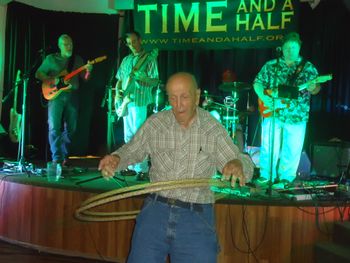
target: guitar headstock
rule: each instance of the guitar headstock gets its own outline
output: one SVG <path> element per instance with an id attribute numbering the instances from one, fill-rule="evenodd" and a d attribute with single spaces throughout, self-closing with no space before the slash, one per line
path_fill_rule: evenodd
<path id="1" fill-rule="evenodd" d="M 333 77 L 332 74 L 325 74 L 327 75 L 322 75 L 317 77 L 316 80 L 316 82 L 321 83 L 323 83 L 327 81 L 332 80 Z"/>
<path id="2" fill-rule="evenodd" d="M 101 62 L 106 59 L 107 59 L 107 56 L 100 56 L 102 57 L 95 58 L 95 59 L 90 61 L 89 59 L 88 64 L 92 64 L 90 65 Z"/>

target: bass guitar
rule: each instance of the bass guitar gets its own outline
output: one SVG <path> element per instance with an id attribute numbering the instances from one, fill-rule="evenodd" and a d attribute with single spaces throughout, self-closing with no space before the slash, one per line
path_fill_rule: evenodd
<path id="1" fill-rule="evenodd" d="M 17 104 L 18 90 L 18 86 L 21 80 L 21 72 L 22 71 L 18 70 L 16 76 L 16 78 L 14 88 L 14 93 L 13 106 L 10 110 L 10 115 L 9 134 L 10 140 L 14 143 L 18 143 L 20 139 L 21 133 L 21 123 L 22 115 L 18 113 L 17 112 Z"/>
<path id="2" fill-rule="evenodd" d="M 128 105 L 132 100 L 130 96 L 132 92 L 131 90 L 132 88 L 131 81 L 134 79 L 143 81 L 141 80 L 143 79 L 138 77 L 144 70 L 144 69 L 148 62 L 154 59 L 158 56 L 158 49 L 153 49 L 152 51 L 144 53 L 134 67 L 126 80 L 126 84 L 123 87 L 122 93 L 123 95 L 120 99 L 116 100 L 116 113 L 118 117 L 118 121 L 121 117 L 123 117 L 127 115 L 127 107 Z M 115 91 L 118 92 L 118 90 Z"/>
<path id="3" fill-rule="evenodd" d="M 312 83 L 318 84 L 319 83 L 323 83 L 332 79 L 332 74 L 326 74 L 328 75 L 323 75 L 319 76 L 314 79 L 307 82 L 303 84 L 298 86 L 298 90 L 301 91 L 305 89 Z M 273 111 L 266 106 L 265 106 L 262 100 L 259 97 L 258 101 L 259 111 L 262 116 L 262 117 L 266 118 L 271 116 Z M 277 99 L 279 100 L 275 100 L 275 111 L 278 111 L 284 108 L 288 108 L 289 107 L 289 103 L 287 103 L 285 99 Z M 264 89 L 264 94 L 270 96 L 271 98 L 274 91 L 271 89 Z M 274 94 L 275 96 L 278 97 L 278 95 Z"/>
<path id="4" fill-rule="evenodd" d="M 45 99 L 50 100 L 54 99 L 58 96 L 63 92 L 66 91 L 66 92 L 71 90 L 72 86 L 68 82 L 69 80 L 87 68 L 88 65 L 93 65 L 93 64 L 101 62 L 107 58 L 107 56 L 102 56 L 90 61 L 88 61 L 88 63 L 71 72 L 72 73 L 67 73 L 66 70 L 60 73 L 58 78 L 54 79 L 44 80 L 42 84 L 42 93 Z"/>

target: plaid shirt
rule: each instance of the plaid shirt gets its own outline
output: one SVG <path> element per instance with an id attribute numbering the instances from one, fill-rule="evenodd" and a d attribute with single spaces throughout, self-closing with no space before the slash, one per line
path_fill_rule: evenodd
<path id="1" fill-rule="evenodd" d="M 293 75 L 302 59 L 300 56 L 299 59 L 296 63 L 291 66 L 287 65 L 283 57 L 279 59 L 279 64 L 277 64 L 277 59 L 270 60 L 264 65 L 256 77 L 254 82 L 263 85 L 265 89 L 272 89 L 280 84 L 291 85 L 288 83 L 289 77 Z M 284 100 L 285 103 L 289 104 L 289 107 L 276 111 L 276 117 L 280 120 L 284 122 L 291 123 L 296 123 L 304 121 L 308 121 L 309 116 L 310 104 L 310 93 L 307 89 L 303 89 L 305 90 L 299 91 L 298 99 L 291 100 L 287 99 Z M 294 84 L 298 86 L 316 78 L 318 74 L 317 70 L 312 63 L 306 62 L 304 67 L 302 71 L 298 74 Z"/>
<path id="2" fill-rule="evenodd" d="M 135 103 L 136 106 L 145 106 L 153 102 L 152 91 L 152 87 L 145 86 L 140 84 L 141 83 L 135 80 L 136 79 L 131 79 L 130 83 L 131 97 Z M 130 54 L 123 59 L 116 76 L 117 79 L 122 81 L 122 89 L 124 90 L 126 89 L 127 79 L 129 78 L 130 74 L 140 58 L 144 54 L 144 50 L 136 55 Z M 158 72 L 157 63 L 156 59 L 151 59 L 143 68 L 144 72 L 148 77 L 153 78 L 158 78 Z"/>
<path id="3" fill-rule="evenodd" d="M 151 160 L 150 176 L 151 182 L 191 179 L 210 178 L 215 174 L 217 170 L 221 172 L 226 163 L 231 160 L 238 158 L 243 162 L 244 172 L 247 178 L 251 179 L 253 172 L 253 165 L 251 161 L 247 156 L 240 154 L 238 149 L 233 143 L 227 132 L 222 125 L 207 112 L 197 107 L 197 116 L 195 120 L 188 129 L 181 128 L 171 110 L 160 112 L 151 116 L 140 129 L 130 142 L 113 153 L 119 155 L 121 159 L 118 169 L 125 169 L 129 164 L 142 161 L 148 155 Z M 186 189 L 186 188 L 162 191 L 159 194 L 166 197 L 173 198 L 186 202 L 203 203 L 215 203 L 214 196 L 208 187 Z"/>

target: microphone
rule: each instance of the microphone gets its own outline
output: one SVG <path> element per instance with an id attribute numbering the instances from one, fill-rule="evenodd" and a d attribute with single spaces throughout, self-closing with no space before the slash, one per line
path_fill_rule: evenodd
<path id="1" fill-rule="evenodd" d="M 282 48 L 279 46 L 278 45 L 275 49 L 276 58 L 277 56 L 278 58 L 282 56 Z"/>

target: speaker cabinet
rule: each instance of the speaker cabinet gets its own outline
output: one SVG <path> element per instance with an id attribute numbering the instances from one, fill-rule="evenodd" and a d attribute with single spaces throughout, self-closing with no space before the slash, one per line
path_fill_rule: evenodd
<path id="1" fill-rule="evenodd" d="M 346 171 L 349 165 L 350 157 L 350 143 L 335 143 L 327 142 L 329 143 L 315 144 L 312 147 L 312 175 L 330 177 L 332 178 L 340 176 L 344 172 Z"/>

